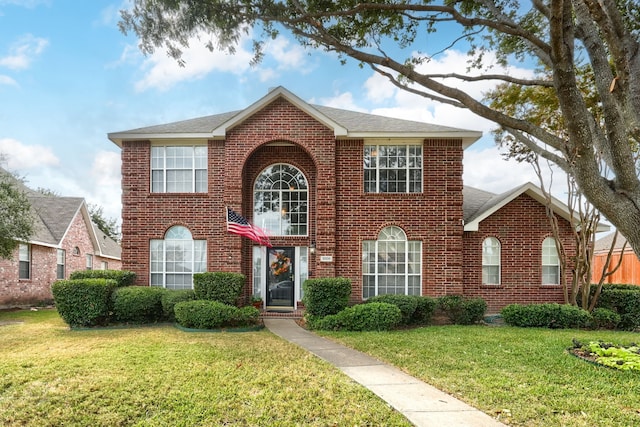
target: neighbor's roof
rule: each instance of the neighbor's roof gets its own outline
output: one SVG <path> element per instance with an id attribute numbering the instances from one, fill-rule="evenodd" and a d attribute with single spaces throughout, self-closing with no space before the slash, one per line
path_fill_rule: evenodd
<path id="1" fill-rule="evenodd" d="M 400 119 L 309 104 L 281 86 L 272 90 L 265 96 L 245 109 L 182 121 L 107 134 L 109 138 L 121 148 L 123 140 L 158 139 L 224 139 L 228 131 L 276 100 L 282 98 L 299 108 L 332 130 L 338 139 L 361 138 L 457 138 L 462 139 L 464 149 L 483 136 L 481 132 Z"/>
<path id="2" fill-rule="evenodd" d="M 88 230 L 96 254 L 109 258 L 120 259 L 121 249 L 117 242 L 107 236 L 103 237 L 104 233 L 91 221 L 84 199 L 80 197 L 65 197 L 45 195 L 28 187 L 5 170 L 0 167 L 0 174 L 6 179 L 10 179 L 16 187 L 26 195 L 29 201 L 34 218 L 34 232 L 29 243 L 45 246 L 60 248 L 74 220 L 78 214 L 82 215 L 84 222 L 89 225 Z"/>
<path id="3" fill-rule="evenodd" d="M 607 253 L 611 247 L 615 233 L 616 232 L 613 232 L 595 241 L 594 253 Z M 625 237 L 620 233 L 618 233 L 615 244 L 614 248 L 614 252 L 620 252 L 624 246 L 625 253 L 629 252 L 630 253 L 634 251 L 629 244 L 624 245 L 627 241 Z"/>
<path id="4" fill-rule="evenodd" d="M 478 231 L 480 222 L 487 218 L 494 213 L 521 195 L 525 194 L 542 204 L 546 205 L 546 196 L 540 188 L 529 182 L 520 186 L 499 194 L 495 194 L 482 190 L 465 186 L 463 189 L 463 207 L 464 231 Z M 571 217 L 571 213 L 566 205 L 554 197 L 551 197 L 551 201 L 554 212 L 563 218 L 569 221 Z M 605 231 L 609 230 L 609 226 L 605 224 L 599 223 L 597 227 L 597 232 Z"/>

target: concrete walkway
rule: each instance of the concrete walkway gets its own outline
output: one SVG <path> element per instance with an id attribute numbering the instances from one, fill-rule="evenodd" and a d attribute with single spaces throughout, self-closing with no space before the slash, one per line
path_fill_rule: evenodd
<path id="1" fill-rule="evenodd" d="M 319 336 L 302 328 L 292 319 L 284 319 L 264 318 L 265 326 L 273 333 L 307 350 L 337 367 L 354 380 L 369 389 L 401 413 L 417 427 L 496 427 L 505 425 L 486 414 L 419 380 L 372 357 Z"/>

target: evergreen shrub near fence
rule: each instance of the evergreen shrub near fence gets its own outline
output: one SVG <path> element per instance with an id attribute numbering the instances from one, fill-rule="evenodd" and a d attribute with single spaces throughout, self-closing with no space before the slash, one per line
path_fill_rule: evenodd
<path id="1" fill-rule="evenodd" d="M 589 312 L 578 307 L 564 304 L 551 303 L 547 304 L 511 304 L 506 306 L 501 310 L 501 314 L 506 324 L 519 327 L 571 328 L 584 328 L 592 325 L 592 317 Z"/>
<path id="2" fill-rule="evenodd" d="M 136 275 L 134 272 L 123 270 L 79 270 L 71 273 L 70 278 L 71 280 L 80 279 L 106 279 L 115 280 L 117 283 L 117 287 L 131 286 L 135 283 Z"/>
<path id="3" fill-rule="evenodd" d="M 620 285 L 610 285 L 603 288 L 596 305 L 599 308 L 605 308 L 617 312 L 620 316 L 620 321 L 617 328 L 627 330 L 634 330 L 640 328 L 640 287 L 623 287 Z"/>
<path id="4" fill-rule="evenodd" d="M 167 292 L 164 288 L 154 287 L 130 286 L 115 289 L 112 295 L 114 317 L 116 321 L 128 323 L 151 323 L 163 320 L 162 295 Z"/>
<path id="5" fill-rule="evenodd" d="M 349 297 L 351 294 L 351 281 L 346 278 L 315 278 L 306 280 L 303 285 L 304 295 L 303 302 L 305 306 L 306 314 L 313 317 L 323 317 L 329 315 L 336 314 L 348 307 Z"/>
<path id="6" fill-rule="evenodd" d="M 197 273 L 193 275 L 193 282 L 196 299 L 203 300 L 217 301 L 224 304 L 231 305 L 236 305 L 236 303 L 242 293 L 245 283 L 245 276 L 239 273 L 223 272 L 207 272 L 203 273 Z"/>
<path id="7" fill-rule="evenodd" d="M 52 284 L 52 292 L 57 311 L 63 320 L 71 327 L 86 327 L 106 324 L 110 321 L 111 301 L 111 295 L 118 283 L 114 280 L 92 278 L 94 279 L 85 279 L 63 280 L 57 281 Z"/>

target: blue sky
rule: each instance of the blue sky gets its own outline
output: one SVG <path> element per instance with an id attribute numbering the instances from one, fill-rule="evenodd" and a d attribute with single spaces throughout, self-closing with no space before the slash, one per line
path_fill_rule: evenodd
<path id="1" fill-rule="evenodd" d="M 465 111 L 432 102 L 398 90 L 368 68 L 360 68 L 352 60 L 343 66 L 334 55 L 317 51 L 305 51 L 290 37 L 282 36 L 268 46 L 265 60 L 255 68 L 250 66 L 250 39 L 243 40 L 234 56 L 210 52 L 195 41 L 185 53 L 186 67 L 181 68 L 161 50 L 147 57 L 139 53 L 135 36 L 124 36 L 118 29 L 119 10 L 127 7 L 127 1 L 89 0 L 0 0 L 0 153 L 6 157 L 5 167 L 25 177 L 30 187 L 50 189 L 63 196 L 83 197 L 90 203 L 102 206 L 107 217 L 120 219 L 120 155 L 118 147 L 108 140 L 107 133 L 241 109 L 265 95 L 270 87 L 282 85 L 306 101 L 318 104 L 481 131 L 486 135 L 465 152 L 465 184 L 493 192 L 501 192 L 526 182 L 539 183 L 530 166 L 502 160 L 490 134 L 491 124 Z M 465 61 L 463 52 L 447 51 L 429 65 L 434 70 L 464 72 Z M 490 87 L 477 85 L 470 89 L 475 94 Z M 530 71 L 514 67 L 511 74 L 526 74 Z"/>

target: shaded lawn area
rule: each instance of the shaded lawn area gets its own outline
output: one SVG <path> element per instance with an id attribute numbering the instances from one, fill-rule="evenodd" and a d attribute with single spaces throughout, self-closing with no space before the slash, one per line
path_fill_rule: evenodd
<path id="1" fill-rule="evenodd" d="M 241 426 L 280 425 L 326 426 L 331 425 L 411 425 L 406 419 L 366 389 L 356 384 L 338 370 L 294 345 L 283 341 L 267 331 L 239 333 L 188 333 L 169 326 L 146 327 L 123 329 L 69 330 L 53 309 L 35 312 L 0 312 L 0 322 L 20 319 L 25 323 L 0 326 L 0 426 L 58 426 L 62 425 L 145 426 L 237 425 Z"/>
<path id="2" fill-rule="evenodd" d="M 640 341 L 639 333 L 599 331 L 533 329 L 503 327 L 466 326 L 436 326 L 417 329 L 388 332 L 325 332 L 321 334 L 394 365 L 436 387 L 449 393 L 510 425 L 527 426 L 640 426 L 640 373 L 626 372 L 595 365 L 572 356 L 565 350 L 572 345 L 572 337 L 582 341 L 601 340 L 624 344 Z"/>

